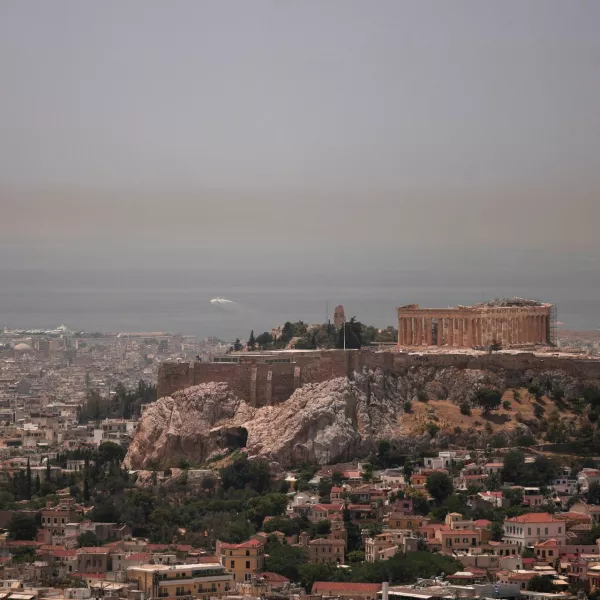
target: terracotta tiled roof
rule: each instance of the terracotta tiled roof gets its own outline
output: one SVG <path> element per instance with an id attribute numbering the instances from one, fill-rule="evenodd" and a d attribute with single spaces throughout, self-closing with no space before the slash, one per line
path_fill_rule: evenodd
<path id="1" fill-rule="evenodd" d="M 275 583 L 286 583 L 290 581 L 289 579 L 284 576 L 277 573 L 269 572 L 263 572 L 259 574 L 259 578 L 263 578 L 272 584 Z"/>
<path id="2" fill-rule="evenodd" d="M 137 552 L 129 555 L 125 557 L 126 560 L 145 561 L 149 561 L 151 557 L 150 553 L 144 552 Z"/>
<path id="3" fill-rule="evenodd" d="M 542 513 L 528 513 L 518 516 L 506 519 L 507 522 L 514 523 L 539 523 L 556 522 L 560 522 L 561 520 L 548 513 L 544 512 Z"/>
<path id="4" fill-rule="evenodd" d="M 539 542 L 534 545 L 537 547 L 554 547 L 558 546 L 558 543 L 556 539 L 549 539 L 542 542 Z"/>
<path id="5" fill-rule="evenodd" d="M 491 526 L 492 522 L 490 520 L 484 519 L 478 519 L 473 522 L 474 525 L 478 527 L 487 527 Z"/>

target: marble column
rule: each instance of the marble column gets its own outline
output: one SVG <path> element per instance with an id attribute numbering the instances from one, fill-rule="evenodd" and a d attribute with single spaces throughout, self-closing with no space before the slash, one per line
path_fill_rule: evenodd
<path id="1" fill-rule="evenodd" d="M 418 346 L 422 346 L 422 317 L 416 317 L 415 320 L 415 339 L 414 344 Z"/>
<path id="2" fill-rule="evenodd" d="M 464 347 L 465 345 L 465 331 L 464 329 L 465 325 L 465 321 L 464 317 L 460 317 L 458 321 L 458 346 L 460 347 Z"/>
<path id="3" fill-rule="evenodd" d="M 472 317 L 465 318 L 465 336 L 466 334 L 465 345 L 469 348 L 473 346 L 473 327 L 474 321 Z"/>
<path id="4" fill-rule="evenodd" d="M 425 335 L 425 342 L 427 346 L 431 346 L 432 344 L 432 319 L 429 317 L 425 317 L 424 319 Z"/>
<path id="5" fill-rule="evenodd" d="M 454 319 L 449 317 L 448 322 L 448 346 L 453 347 L 454 345 Z"/>
<path id="6" fill-rule="evenodd" d="M 413 343 L 413 335 L 412 318 L 410 317 L 405 319 L 406 323 L 406 338 L 405 344 L 410 347 Z"/>
<path id="7" fill-rule="evenodd" d="M 437 319 L 437 345 L 439 346 L 443 346 L 444 344 L 444 322 L 443 318 L 439 317 Z"/>
<path id="8" fill-rule="evenodd" d="M 547 335 L 548 325 L 547 318 L 549 318 L 546 315 L 542 316 L 542 343 L 547 343 Z"/>
<path id="9" fill-rule="evenodd" d="M 398 345 L 401 346 L 404 344 L 403 339 L 403 335 L 402 320 L 400 317 L 398 320 Z"/>

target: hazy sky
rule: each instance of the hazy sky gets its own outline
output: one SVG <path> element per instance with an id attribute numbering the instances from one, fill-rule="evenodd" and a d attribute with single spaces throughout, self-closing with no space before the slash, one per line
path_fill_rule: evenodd
<path id="1" fill-rule="evenodd" d="M 278 0 L 99 0 L 2 0 L 0 8 L 0 267 L 59 267 L 191 264 L 201 258 L 213 266 L 282 265 L 339 267 L 352 262 L 390 266 L 428 262 L 539 268 L 597 267 L 600 256 L 600 2 L 569 0 L 426 1 Z"/>

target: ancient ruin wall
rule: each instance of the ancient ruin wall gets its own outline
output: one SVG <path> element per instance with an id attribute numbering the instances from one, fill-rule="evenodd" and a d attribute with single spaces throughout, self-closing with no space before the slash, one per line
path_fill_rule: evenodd
<path id="1" fill-rule="evenodd" d="M 293 362 L 266 364 L 263 358 L 248 355 L 239 363 L 164 363 L 159 367 L 158 384 L 158 397 L 166 396 L 184 388 L 207 382 L 226 382 L 236 395 L 254 406 L 277 404 L 283 402 L 290 397 L 296 388 L 309 383 L 317 383 L 343 376 L 352 377 L 354 372 L 364 369 L 381 369 L 386 372 L 401 375 L 412 369 L 424 367 L 491 370 L 502 370 L 519 373 L 529 370 L 536 372 L 559 370 L 571 376 L 594 385 L 600 385 L 600 361 L 594 360 L 535 354 L 526 352 L 512 354 L 414 353 L 378 352 L 370 350 L 332 350 L 327 351 L 289 355 Z"/>

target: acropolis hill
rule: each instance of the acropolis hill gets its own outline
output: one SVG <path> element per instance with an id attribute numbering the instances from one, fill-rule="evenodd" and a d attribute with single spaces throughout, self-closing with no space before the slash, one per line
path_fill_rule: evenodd
<path id="1" fill-rule="evenodd" d="M 232 353 L 215 358 L 213 362 L 163 363 L 158 372 L 158 401 L 146 408 L 124 464 L 131 468 L 164 467 L 174 465 L 181 457 L 197 464 L 241 444 L 251 456 L 261 456 L 285 466 L 304 461 L 322 463 L 366 456 L 380 439 L 387 439 L 408 453 L 450 444 L 482 448 L 493 438 L 507 446 L 518 445 L 520 438 L 537 439 L 543 430 L 537 426 L 541 414 L 560 411 L 560 418 L 571 432 L 578 432 L 583 417 L 576 404 L 587 386 L 600 386 L 600 360 L 560 353 L 548 343 L 551 339 L 551 305 L 519 301 L 519 306 L 482 305 L 439 310 L 422 309 L 414 305 L 399 308 L 399 345 L 382 349 L 367 347 L 357 350 L 282 350 Z M 492 417 L 482 413 L 477 401 L 479 391 L 494 390 L 504 401 Z M 503 348 L 492 352 L 490 345 Z M 528 390 L 539 390 L 534 397 Z"/>

